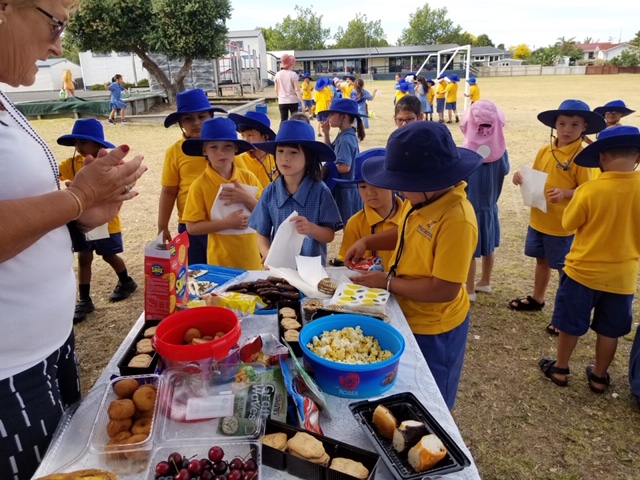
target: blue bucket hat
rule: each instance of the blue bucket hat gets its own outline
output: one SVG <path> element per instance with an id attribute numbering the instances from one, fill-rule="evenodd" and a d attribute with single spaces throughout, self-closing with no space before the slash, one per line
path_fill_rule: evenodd
<path id="1" fill-rule="evenodd" d="M 449 130 L 444 124 L 429 122 L 413 122 L 403 127 L 395 130 L 388 139 L 385 156 L 371 158 L 362 164 L 362 174 L 365 181 L 377 187 L 400 191 L 421 192 L 437 191 L 455 185 L 466 178 L 483 164 L 482 156 L 470 150 L 456 146 Z"/>
<path id="2" fill-rule="evenodd" d="M 456 83 L 460 81 L 460 79 L 457 74 L 452 74 L 448 77 L 451 82 L 456 82 Z"/>
<path id="3" fill-rule="evenodd" d="M 358 112 L 358 107 L 357 103 L 353 100 L 345 98 L 339 98 L 333 100 L 330 105 L 329 109 L 323 111 L 317 112 L 317 116 L 324 117 L 326 118 L 330 113 L 338 113 L 350 115 L 354 117 L 367 117 L 367 115 L 362 114 Z"/>
<path id="4" fill-rule="evenodd" d="M 319 91 L 331 84 L 331 79 L 327 77 L 321 77 L 317 79 L 315 86 L 315 90 Z"/>
<path id="5" fill-rule="evenodd" d="M 266 114 L 259 112 L 251 111 L 247 111 L 245 115 L 242 115 L 234 113 L 229 113 L 227 117 L 236 124 L 238 132 L 241 127 L 246 127 L 257 130 L 261 133 L 267 135 L 269 140 L 275 139 L 276 135 L 274 131 L 270 129 L 270 120 Z"/>
<path id="6" fill-rule="evenodd" d="M 471 85 L 475 85 L 477 82 L 476 78 L 474 77 L 471 77 L 465 81 Z"/>
<path id="7" fill-rule="evenodd" d="M 555 126 L 556 120 L 559 115 L 574 116 L 580 116 L 588 123 L 587 128 L 584 133 L 585 135 L 592 134 L 599 132 L 606 127 L 606 123 L 601 115 L 591 111 L 588 105 L 581 100 L 569 99 L 563 101 L 556 110 L 550 110 L 539 113 L 537 117 L 540 122 L 553 129 Z"/>
<path id="8" fill-rule="evenodd" d="M 236 156 L 250 150 L 255 150 L 255 147 L 250 143 L 246 141 L 238 139 L 236 128 L 236 124 L 231 120 L 225 117 L 219 117 L 206 120 L 202 125 L 201 133 L 199 139 L 188 139 L 183 142 L 182 146 L 182 150 L 186 155 L 193 156 L 202 156 L 203 144 L 209 141 L 218 141 L 231 142 L 235 144 L 237 148 Z"/>
<path id="9" fill-rule="evenodd" d="M 437 78 L 437 80 L 445 79 L 446 78 L 446 74 L 445 76 L 444 72 L 440 74 Z"/>
<path id="10" fill-rule="evenodd" d="M 576 157 L 574 161 L 578 165 L 586 167 L 599 167 L 599 155 L 604 152 L 612 148 L 636 147 L 640 149 L 640 130 L 633 126 L 618 125 L 602 130 L 599 134 L 596 140 L 581 151 Z"/>
<path id="11" fill-rule="evenodd" d="M 75 140 L 88 140 L 96 143 L 105 148 L 114 148 L 116 146 L 104 139 L 104 132 L 102 124 L 98 120 L 91 118 L 76 120 L 73 126 L 71 134 L 63 135 L 57 139 L 57 144 L 65 146 L 75 146 Z"/>
<path id="12" fill-rule="evenodd" d="M 610 112 L 612 111 L 621 113 L 623 117 L 635 112 L 634 110 L 627 108 L 625 103 L 621 100 L 613 100 L 600 107 L 597 107 L 593 110 L 604 117 L 605 112 Z"/>
<path id="13" fill-rule="evenodd" d="M 350 79 L 355 82 L 356 78 L 353 74 L 348 74 L 343 77 L 346 81 L 346 79 Z"/>
<path id="14" fill-rule="evenodd" d="M 323 142 L 316 141 L 314 128 L 309 123 L 298 120 L 288 120 L 281 123 L 277 134 L 275 140 L 266 142 L 255 142 L 254 147 L 268 153 L 274 154 L 278 145 L 283 143 L 292 144 L 298 144 L 314 151 L 318 156 L 320 162 L 335 162 L 335 154 L 332 148 Z"/>
<path id="15" fill-rule="evenodd" d="M 164 125 L 166 128 L 179 122 L 180 118 L 183 114 L 188 114 L 208 111 L 214 113 L 228 113 L 224 109 L 216 107 L 212 107 L 203 89 L 192 89 L 177 93 L 176 97 L 177 111 L 170 114 L 165 118 Z"/>
<path id="16" fill-rule="evenodd" d="M 353 180 L 340 179 L 336 179 L 336 182 L 340 183 L 349 184 L 361 183 L 366 182 L 362 176 L 362 166 L 365 161 L 371 158 L 382 158 L 385 156 L 386 150 L 385 148 L 373 148 L 364 151 L 360 153 L 355 157 L 354 166 L 354 176 Z"/>
<path id="17" fill-rule="evenodd" d="M 408 92 L 410 89 L 409 83 L 405 81 L 400 81 L 398 85 L 398 90 L 402 92 Z"/>
<path id="18" fill-rule="evenodd" d="M 310 78 L 310 74 L 309 72 L 305 72 L 303 75 L 303 78 Z"/>

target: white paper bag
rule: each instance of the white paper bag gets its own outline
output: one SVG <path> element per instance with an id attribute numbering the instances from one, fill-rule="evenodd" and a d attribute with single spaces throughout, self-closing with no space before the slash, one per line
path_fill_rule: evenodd
<path id="1" fill-rule="evenodd" d="M 225 205 L 225 201 L 219 198 L 222 191 L 226 188 L 235 188 L 234 183 L 228 183 L 220 186 L 210 212 L 210 216 L 212 220 L 222 220 L 237 210 L 242 209 L 243 214 L 250 215 L 251 211 L 242 203 L 236 203 L 229 205 Z M 228 229 L 216 232 L 216 233 L 224 235 L 251 234 L 255 232 L 255 230 L 251 228 L 245 229 Z M 248 193 L 255 197 L 257 191 L 257 187 L 244 184 L 240 184 L 241 188 L 245 189 Z"/>
<path id="2" fill-rule="evenodd" d="M 548 174 L 525 166 L 521 168 L 522 182 L 520 186 L 524 204 L 528 206 L 537 208 L 546 213 L 547 211 L 547 202 L 545 194 L 545 186 Z"/>
<path id="3" fill-rule="evenodd" d="M 324 278 L 328 278 L 328 275 L 321 264 L 321 256 L 311 257 L 297 256 L 296 259 L 298 270 L 287 268 L 281 268 L 269 267 L 273 275 L 280 276 L 304 293 L 305 296 L 312 298 L 330 298 L 330 295 L 322 294 L 317 288 L 319 281 Z"/>
<path id="4" fill-rule="evenodd" d="M 296 231 L 295 224 L 289 220 L 299 215 L 295 210 L 279 227 L 275 235 L 264 263 L 264 265 L 269 267 L 297 269 L 296 256 L 300 254 L 305 235 L 300 234 Z"/>
<path id="5" fill-rule="evenodd" d="M 108 230 L 108 223 L 99 226 L 89 231 L 85 235 L 87 240 L 90 241 L 108 238 L 110 237 Z"/>

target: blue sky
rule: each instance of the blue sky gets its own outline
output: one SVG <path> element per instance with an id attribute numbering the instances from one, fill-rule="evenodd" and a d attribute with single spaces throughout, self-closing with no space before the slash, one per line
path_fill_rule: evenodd
<path id="1" fill-rule="evenodd" d="M 518 1 L 508 0 L 457 0 L 446 2 L 441 0 L 429 2 L 431 8 L 447 8 L 449 19 L 474 35 L 486 33 L 495 44 L 504 43 L 507 48 L 525 42 L 531 49 L 555 43 L 558 37 L 575 38 L 580 42 L 587 37 L 604 42 L 632 39 L 640 28 L 640 2 L 636 0 L 609 4 L 600 0 L 524 0 Z M 231 20 L 226 23 L 230 30 L 252 29 L 257 26 L 272 27 L 288 15 L 295 16 L 294 5 L 308 6 L 317 14 L 322 15 L 323 27 L 331 29 L 332 36 L 340 26 L 346 28 L 348 22 L 358 13 L 365 13 L 369 20 L 380 20 L 389 42 L 395 44 L 403 29 L 408 27 L 409 15 L 423 6 L 423 2 L 403 2 L 405 8 L 401 11 L 395 7 L 393 0 L 371 0 L 355 2 L 347 2 L 343 0 L 327 0 L 305 3 L 294 0 L 231 0 L 233 10 Z M 615 5 L 617 10 L 608 9 L 608 5 Z"/>

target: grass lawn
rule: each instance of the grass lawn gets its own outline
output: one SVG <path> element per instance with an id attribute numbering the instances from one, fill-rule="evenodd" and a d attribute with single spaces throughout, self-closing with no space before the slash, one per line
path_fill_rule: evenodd
<path id="1" fill-rule="evenodd" d="M 557 281 L 554 277 L 546 297 L 547 305 L 541 313 L 514 313 L 506 307 L 509 299 L 532 293 L 534 261 L 522 254 L 530 209 L 523 206 L 518 188 L 511 183 L 511 175 L 523 165 L 531 165 L 539 148 L 549 141 L 549 129 L 536 120 L 537 112 L 556 108 L 566 98 L 581 98 L 593 108 L 613 99 L 621 98 L 632 108 L 640 110 L 639 75 L 610 76 L 545 76 L 478 79 L 482 98 L 493 100 L 504 111 L 507 121 L 505 133 L 511 166 L 499 204 L 502 232 L 501 246 L 497 251 L 492 294 L 478 294 L 478 301 L 472 306 L 471 327 L 455 417 L 484 479 L 640 479 L 640 411 L 631 401 L 627 378 L 628 356 L 635 329 L 629 337 L 621 339 L 617 356 L 611 368 L 612 385 L 605 395 L 597 396 L 588 389 L 583 368 L 593 360 L 595 334 L 589 333 L 581 340 L 572 359 L 572 375 L 568 389 L 556 387 L 541 374 L 536 363 L 541 356 L 555 356 L 556 339 L 546 334 L 544 328 L 550 320 Z M 128 143 L 134 153 L 143 153 L 149 170 L 135 187 L 141 194 L 122 208 L 125 249 L 124 258 L 133 277 L 143 286 L 143 246 L 155 236 L 160 177 L 165 149 L 180 137 L 178 129 L 139 123 L 133 118 L 129 125 L 105 126 L 106 138 L 115 144 Z M 107 300 L 118 279 L 106 263 L 96 259 L 93 270 L 92 295 L 97 311 L 75 329 L 85 392 L 91 386 L 143 309 L 143 287 L 126 301 L 112 305 Z M 366 88 L 382 90 L 369 107 L 374 117 L 360 150 L 384 145 L 393 128 L 393 82 L 367 82 Z M 72 150 L 55 144 L 56 137 L 71 131 L 73 120 L 34 120 L 33 125 L 49 144 L 60 161 L 71 155 Z M 276 106 L 271 104 L 269 111 L 273 129 L 277 131 L 279 120 Z M 640 113 L 624 118 L 624 123 L 640 126 Z M 454 138 L 459 145 L 463 137 L 456 124 L 450 126 Z M 336 254 L 340 235 L 330 248 Z M 459 91 L 458 104 L 462 112 L 463 98 Z M 638 317 L 638 304 L 636 299 L 633 310 Z"/>

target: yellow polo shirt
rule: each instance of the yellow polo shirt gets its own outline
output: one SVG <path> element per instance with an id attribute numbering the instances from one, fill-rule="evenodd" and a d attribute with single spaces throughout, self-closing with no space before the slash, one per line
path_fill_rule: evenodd
<path id="1" fill-rule="evenodd" d="M 320 90 L 314 90 L 314 97 L 316 104 L 315 109 L 316 113 L 324 111 L 329 109 L 333 97 L 333 93 L 330 87 L 326 86 Z"/>
<path id="2" fill-rule="evenodd" d="M 430 87 L 427 93 L 427 102 L 429 105 L 433 105 L 433 101 L 435 97 L 435 87 Z"/>
<path id="3" fill-rule="evenodd" d="M 350 99 L 351 97 L 350 98 L 351 93 L 355 87 L 355 85 L 353 84 L 344 84 L 346 85 L 341 85 L 340 89 L 342 92 L 343 98 Z"/>
<path id="4" fill-rule="evenodd" d="M 403 97 L 409 94 L 407 93 L 409 92 L 404 92 L 399 90 L 396 90 L 395 93 L 395 104 Z"/>
<path id="5" fill-rule="evenodd" d="M 579 138 L 570 144 L 561 148 L 556 148 L 554 143 L 554 150 L 552 154 L 550 145 L 546 145 L 539 150 L 532 168 L 539 171 L 546 172 L 548 176 L 545 185 L 545 192 L 553 188 L 574 189 L 590 180 L 592 175 L 591 168 L 582 167 L 577 165 L 572 161 L 566 171 L 559 167 L 553 153 L 560 163 L 566 164 L 569 159 L 573 159 L 582 149 L 582 138 Z M 573 230 L 567 230 L 562 224 L 563 213 L 569 202 L 568 198 L 554 204 L 547 200 L 547 213 L 537 208 L 531 208 L 530 219 L 530 226 L 541 233 L 557 236 L 568 236 L 574 234 Z"/>
<path id="6" fill-rule="evenodd" d="M 399 226 L 411 207 L 410 202 L 406 202 L 395 196 L 396 210 L 392 216 L 385 220 L 370 207 L 365 204 L 363 209 L 356 213 L 348 220 L 343 233 L 343 237 L 338 258 L 342 261 L 348 249 L 358 240 L 368 235 L 372 234 L 371 227 L 376 225 L 375 233 L 379 233 Z M 394 252 L 390 250 L 380 250 L 375 253 L 382 258 L 384 270 L 388 271 L 391 266 Z M 364 256 L 371 256 L 373 252 L 367 251 Z"/>
<path id="7" fill-rule="evenodd" d="M 469 92 L 470 98 L 469 96 L 471 103 L 476 102 L 481 99 L 480 98 L 480 90 L 478 86 L 479 85 L 470 85 Z"/>
<path id="8" fill-rule="evenodd" d="M 598 178 L 579 187 L 564 212 L 562 223 L 566 230 L 576 232 L 570 251 L 566 256 L 564 271 L 572 279 L 592 289 L 618 294 L 633 294 L 636 290 L 638 275 L 638 261 L 640 254 L 640 171 L 629 172 L 605 171 Z"/>
<path id="9" fill-rule="evenodd" d="M 447 81 L 438 81 L 437 85 L 436 94 L 436 99 L 438 99 L 445 98 L 446 82 Z"/>
<path id="10" fill-rule="evenodd" d="M 274 155 L 270 154 L 266 154 L 262 161 L 255 157 L 253 151 L 248 151 L 236 156 L 234 162 L 238 168 L 248 170 L 254 174 L 264 188 L 279 176 L 279 173 L 277 169 Z"/>
<path id="11" fill-rule="evenodd" d="M 263 189 L 258 180 L 251 172 L 238 168 L 234 165 L 230 180 L 225 179 L 209 166 L 191 185 L 183 213 L 183 222 L 196 222 L 206 220 L 211 220 L 210 212 L 221 185 L 238 179 L 239 183 L 258 187 L 256 198 L 260 197 Z M 216 233 L 208 233 L 207 260 L 208 264 L 248 270 L 259 270 L 263 269 L 257 243 L 257 232 L 247 234 L 227 235 Z"/>
<path id="12" fill-rule="evenodd" d="M 469 310 L 469 300 L 463 285 L 466 281 L 470 263 L 476 248 L 478 236 L 476 217 L 473 207 L 466 197 L 465 189 L 466 183 L 461 181 L 449 192 L 431 204 L 413 212 L 408 218 L 405 229 L 404 248 L 396 271 L 398 277 L 412 279 L 434 277 L 451 282 L 460 283 L 460 290 L 456 298 L 449 302 L 421 302 L 395 295 L 413 333 L 433 335 L 447 332 L 459 326 L 464 320 Z M 399 236 L 394 259 L 401 240 Z"/>
<path id="13" fill-rule="evenodd" d="M 77 155 L 73 158 L 68 158 L 61 162 L 58 167 L 60 176 L 60 181 L 73 181 L 75 177 L 75 172 L 79 171 L 84 165 L 84 157 L 80 155 Z M 122 229 L 121 220 L 118 214 L 112 220 L 108 222 L 108 233 L 110 234 L 121 233 Z"/>
<path id="14" fill-rule="evenodd" d="M 452 103 L 457 101 L 458 83 L 456 82 L 451 82 L 446 86 L 445 91 L 446 98 L 445 102 L 448 103 Z"/>
<path id="15" fill-rule="evenodd" d="M 311 84 L 311 82 L 306 83 L 308 82 L 303 81 L 301 85 L 301 89 L 302 97 L 303 100 L 312 100 L 312 94 L 314 89 L 314 85 Z"/>
<path id="16" fill-rule="evenodd" d="M 188 156 L 182 152 L 182 144 L 187 139 L 183 137 L 168 148 L 165 153 L 165 157 L 162 171 L 161 186 L 178 186 L 178 193 L 176 202 L 178 213 L 178 221 L 184 224 L 183 215 L 189 189 L 194 180 L 202 174 L 208 164 L 207 160 L 203 157 Z"/>

